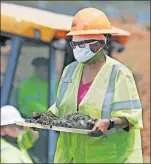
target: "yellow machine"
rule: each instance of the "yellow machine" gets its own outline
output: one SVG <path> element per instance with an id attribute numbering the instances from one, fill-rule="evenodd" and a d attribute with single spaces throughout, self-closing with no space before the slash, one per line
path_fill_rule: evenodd
<path id="1" fill-rule="evenodd" d="M 31 62 L 34 58 L 39 57 L 45 57 L 49 59 L 49 73 L 50 75 L 48 79 L 49 88 L 48 95 L 48 106 L 54 103 L 55 99 L 56 86 L 56 82 L 59 78 L 65 65 L 70 63 L 74 61 L 73 54 L 68 44 L 67 40 L 66 35 L 70 30 L 72 22 L 73 17 L 68 15 L 59 14 L 42 10 L 13 4 L 1 3 L 1 35 L 0 37 L 1 47 L 1 106 L 8 104 L 16 106 L 18 109 L 17 102 L 17 91 L 22 81 L 26 79 L 30 76 L 33 71 L 33 67 L 31 66 Z M 53 160 L 57 138 L 56 134 L 55 134 L 50 131 L 49 133 L 43 135 L 47 136 L 43 142 L 42 146 L 38 151 L 38 156 L 41 156 L 42 162 L 52 162 Z M 119 34 L 114 36 L 112 41 L 125 45 L 131 33 L 118 28 Z"/>

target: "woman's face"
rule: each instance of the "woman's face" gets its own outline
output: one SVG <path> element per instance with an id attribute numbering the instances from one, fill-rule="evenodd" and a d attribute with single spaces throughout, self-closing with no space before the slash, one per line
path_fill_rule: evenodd
<path id="1" fill-rule="evenodd" d="M 95 39 L 85 38 L 87 39 L 80 37 L 73 37 L 73 39 L 70 43 L 70 44 L 73 49 L 74 56 L 77 61 L 83 63 L 85 63 L 95 57 L 98 53 L 101 54 L 103 53 L 99 53 L 104 47 L 106 43 L 106 40 L 105 35 L 102 39 L 98 40 L 99 39 Z"/>

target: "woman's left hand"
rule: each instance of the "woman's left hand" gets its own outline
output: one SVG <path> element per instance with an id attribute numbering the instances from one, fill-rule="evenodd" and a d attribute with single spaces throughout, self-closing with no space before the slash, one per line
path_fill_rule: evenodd
<path id="1" fill-rule="evenodd" d="M 98 132 L 103 133 L 107 131 L 110 124 L 110 123 L 109 119 L 92 119 L 88 121 L 90 123 L 94 125 L 90 133 L 88 134 L 90 135 L 97 131 Z"/>

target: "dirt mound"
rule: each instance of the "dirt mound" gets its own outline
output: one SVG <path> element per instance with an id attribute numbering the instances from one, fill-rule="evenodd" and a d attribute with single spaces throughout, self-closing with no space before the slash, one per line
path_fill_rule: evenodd
<path id="1" fill-rule="evenodd" d="M 45 112 L 41 113 L 37 113 L 30 119 L 26 119 L 26 122 L 33 123 L 38 123 L 42 125 L 49 125 L 50 127 L 55 126 L 71 128 L 84 129 L 90 129 L 91 131 L 92 127 L 92 126 L 89 122 L 88 124 L 88 119 L 89 121 L 90 117 L 85 115 L 81 113 L 75 113 L 65 116 L 67 117 L 62 118 L 58 118 L 54 116 L 53 116 L 51 112 Z"/>
<path id="2" fill-rule="evenodd" d="M 53 125 L 56 126 L 71 128 L 84 129 L 90 129 L 91 131 L 92 127 L 92 126 L 89 122 L 88 124 L 88 119 L 89 121 L 90 117 L 85 115 L 81 113 L 77 113 L 79 112 L 68 115 L 62 119 L 55 120 L 53 121 Z"/>
<path id="3" fill-rule="evenodd" d="M 42 125 L 49 125 L 51 129 L 53 123 L 54 122 L 52 121 L 57 119 L 57 117 L 53 116 L 51 112 L 44 112 L 42 113 L 35 113 L 35 115 L 31 118 L 30 119 L 26 119 L 25 121 L 31 123 L 38 123 Z"/>

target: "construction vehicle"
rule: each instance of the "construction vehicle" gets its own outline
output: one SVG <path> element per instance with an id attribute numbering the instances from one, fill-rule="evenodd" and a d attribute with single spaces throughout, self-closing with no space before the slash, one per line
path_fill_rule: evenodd
<path id="1" fill-rule="evenodd" d="M 52 105 L 55 101 L 56 83 L 59 79 L 61 75 L 63 68 L 68 64 L 75 60 L 73 56 L 72 50 L 69 45 L 67 41 L 66 35 L 70 30 L 72 22 L 73 17 L 68 15 L 58 14 L 38 9 L 13 4 L 1 3 L 1 36 L 0 34 L 1 49 L 1 106 L 8 105 L 12 105 L 19 109 L 17 102 L 17 92 L 18 88 L 22 81 L 29 77 L 33 70 L 32 66 L 30 64 L 32 60 L 36 57 L 45 57 L 49 58 L 49 73 L 50 75 L 48 79 L 49 88 L 48 95 L 48 107 Z M 54 155 L 57 138 L 56 134 L 51 131 L 48 131 L 46 139 L 44 140 L 41 148 L 37 154 L 42 158 L 44 163 L 49 162 L 49 163 L 53 162 Z M 119 34 L 113 37 L 114 41 L 118 42 L 123 39 L 125 45 L 130 35 L 129 32 L 119 29 Z M 44 146 L 45 150 L 42 150 Z"/>

